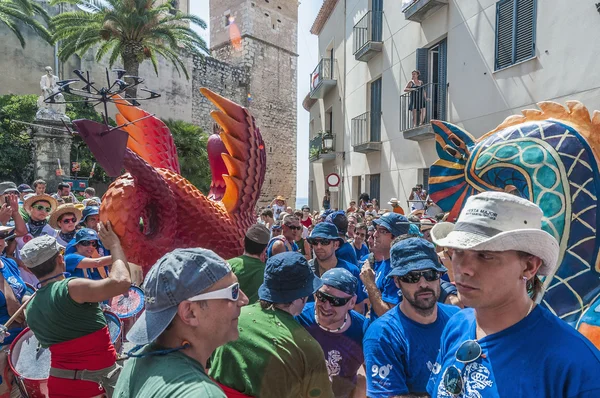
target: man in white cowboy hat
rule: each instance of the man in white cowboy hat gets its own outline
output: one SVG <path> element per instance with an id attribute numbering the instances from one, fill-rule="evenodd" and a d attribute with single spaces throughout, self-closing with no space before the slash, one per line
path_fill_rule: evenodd
<path id="1" fill-rule="evenodd" d="M 76 231 L 76 227 L 81 219 L 82 213 L 74 204 L 70 203 L 59 205 L 50 217 L 48 224 L 53 228 L 57 230 L 58 234 L 56 238 L 59 244 L 66 247 L 75 236 Z"/>
<path id="2" fill-rule="evenodd" d="M 392 206 L 392 211 L 395 213 L 403 215 L 405 214 L 404 210 L 399 204 L 399 200 L 396 198 L 391 198 L 388 202 L 388 204 Z"/>
<path id="3" fill-rule="evenodd" d="M 542 230 L 542 211 L 538 206 L 522 198 L 502 192 L 485 192 L 468 199 L 455 225 L 440 222 L 432 230 L 432 238 L 436 245 L 453 249 L 452 261 L 455 281 L 462 302 L 469 308 L 460 312 L 449 321 L 442 335 L 440 352 L 427 387 L 429 394 L 433 397 L 475 396 L 488 397 L 600 397 L 600 352 L 587 339 L 547 310 L 537 305 L 528 294 L 528 290 L 539 294 L 541 283 L 537 276 L 553 276 L 559 256 L 559 244 L 553 236 Z"/>

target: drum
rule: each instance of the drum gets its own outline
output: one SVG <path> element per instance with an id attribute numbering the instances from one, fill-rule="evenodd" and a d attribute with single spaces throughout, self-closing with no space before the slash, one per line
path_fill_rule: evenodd
<path id="1" fill-rule="evenodd" d="M 135 286 L 131 286 L 127 294 L 114 297 L 109 301 L 109 305 L 111 312 L 115 313 L 122 321 L 122 336 L 124 338 L 144 309 L 144 305 L 145 303 L 143 290 Z"/>
<path id="2" fill-rule="evenodd" d="M 117 315 L 110 311 L 104 311 L 104 313 L 112 343 L 118 353 L 120 353 L 121 348 L 122 344 L 122 325 L 121 321 Z"/>
<path id="3" fill-rule="evenodd" d="M 51 357 L 49 349 L 41 348 L 37 339 L 30 329 L 26 327 L 15 339 L 11 344 L 8 359 L 10 367 L 15 376 L 18 385 L 24 396 L 31 398 L 43 398 L 48 397 L 48 380 L 50 368 L 50 361 Z"/>

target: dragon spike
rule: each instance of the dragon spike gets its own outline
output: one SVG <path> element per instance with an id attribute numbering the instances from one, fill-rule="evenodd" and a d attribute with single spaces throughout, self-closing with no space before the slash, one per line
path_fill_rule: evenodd
<path id="1" fill-rule="evenodd" d="M 526 118 L 535 120 L 536 119 L 541 119 L 539 118 L 543 117 L 543 113 L 541 110 L 535 109 L 524 109 L 526 110 L 522 110 L 522 115 Z"/>
<path id="2" fill-rule="evenodd" d="M 221 155 L 224 162 L 227 168 L 228 174 L 234 177 L 241 178 L 245 177 L 246 171 L 246 167 L 245 163 L 235 158 L 227 153 L 222 153 Z"/>
<path id="3" fill-rule="evenodd" d="M 249 157 L 247 144 L 241 141 L 229 134 L 221 134 L 221 138 L 228 152 L 233 156 L 243 161 L 247 161 Z"/>
<path id="4" fill-rule="evenodd" d="M 592 121 L 593 125 L 598 126 L 600 126 L 600 111 L 595 110 L 593 113 Z"/>
<path id="5" fill-rule="evenodd" d="M 228 212 L 232 213 L 236 210 L 239 205 L 238 199 L 242 192 L 242 182 L 238 178 L 228 175 L 222 175 L 226 185 L 226 191 L 224 197 L 222 198 L 222 202 L 225 206 Z"/>
<path id="6" fill-rule="evenodd" d="M 219 110 L 211 112 L 211 115 L 213 118 L 225 132 L 234 136 L 240 140 L 246 140 L 249 136 L 247 127 L 243 124 L 235 120 L 223 112 Z"/>
<path id="7" fill-rule="evenodd" d="M 233 118 L 238 122 L 243 123 L 246 119 L 246 115 L 242 107 L 227 99 L 221 96 L 206 88 L 200 88 L 201 93 L 213 103 L 216 107 L 229 116 Z"/>
<path id="8" fill-rule="evenodd" d="M 572 116 L 582 122 L 590 123 L 590 117 L 588 109 L 579 101 L 567 101 L 567 106 L 569 109 Z"/>
<path id="9" fill-rule="evenodd" d="M 543 101 L 538 103 L 538 107 L 546 114 L 552 114 L 554 118 L 563 119 L 568 119 L 568 113 L 566 108 L 560 104 L 555 102 L 549 101 Z"/>

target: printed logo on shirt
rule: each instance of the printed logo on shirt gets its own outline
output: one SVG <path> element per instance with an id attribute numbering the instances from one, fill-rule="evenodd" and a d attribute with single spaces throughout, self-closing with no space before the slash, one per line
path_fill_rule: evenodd
<path id="1" fill-rule="evenodd" d="M 493 384 L 493 380 L 490 380 L 491 373 L 485 366 L 477 362 L 473 362 L 466 365 L 462 376 L 464 388 L 461 397 L 468 398 L 481 398 L 486 395 L 483 391 L 487 388 L 491 388 Z M 446 391 L 442 381 L 438 386 L 438 397 L 455 397 Z M 443 380 L 444 376 L 440 379 Z"/>
<path id="2" fill-rule="evenodd" d="M 388 365 L 379 366 L 377 365 L 373 365 L 371 369 L 372 375 L 370 376 L 374 377 L 378 377 L 382 379 L 385 379 L 389 375 L 391 370 L 394 367 L 390 364 L 386 364 Z"/>
<path id="3" fill-rule="evenodd" d="M 337 376 L 340 373 L 341 367 L 339 363 L 343 359 L 340 352 L 336 350 L 332 350 L 328 352 L 328 357 L 326 363 L 329 377 Z"/>
<path id="4" fill-rule="evenodd" d="M 441 369 L 441 365 L 438 363 L 437 362 L 433 363 L 431 361 L 427 361 L 427 365 L 428 369 L 433 375 L 437 375 L 440 371 Z"/>

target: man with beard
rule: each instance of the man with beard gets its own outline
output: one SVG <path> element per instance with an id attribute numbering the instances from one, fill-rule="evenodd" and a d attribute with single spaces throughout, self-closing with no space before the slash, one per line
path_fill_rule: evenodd
<path id="1" fill-rule="evenodd" d="M 367 397 L 427 397 L 426 387 L 440 347 L 440 338 L 446 324 L 452 315 L 459 311 L 458 307 L 437 303 L 440 292 L 440 277 L 447 270 L 439 262 L 434 245 L 421 238 L 411 237 L 398 242 L 391 248 L 391 270 L 387 277 L 393 280 L 402 293 L 403 299 L 399 305 L 389 311 L 371 325 L 367 331 L 363 342 L 367 377 Z"/>

